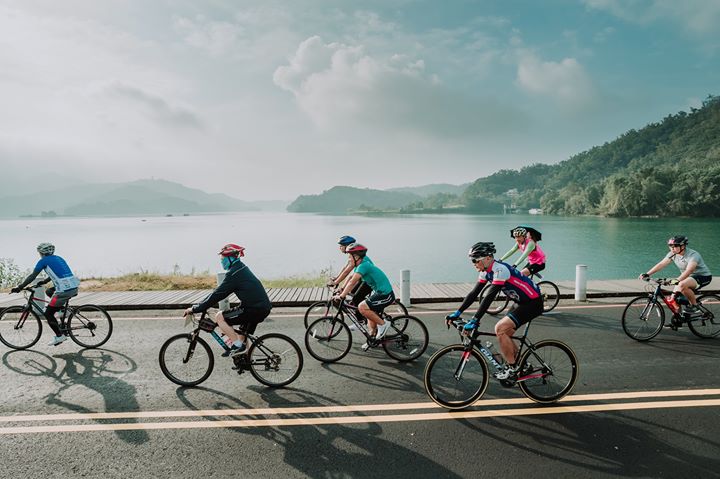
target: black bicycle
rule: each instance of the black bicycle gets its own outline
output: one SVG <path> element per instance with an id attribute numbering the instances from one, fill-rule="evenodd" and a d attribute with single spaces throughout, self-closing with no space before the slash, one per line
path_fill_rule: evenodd
<path id="1" fill-rule="evenodd" d="M 536 283 L 540 290 L 543 301 L 543 312 L 546 313 L 551 311 L 558 305 L 560 297 L 559 287 L 551 281 L 544 280 Z M 510 298 L 500 291 L 487 311 L 488 314 L 497 315 L 503 312 L 509 306 Z M 535 276 L 539 279 L 544 278 L 538 273 L 530 274 L 530 278 L 534 280 Z M 481 301 L 488 290 L 487 286 L 481 291 L 480 299 Z"/>
<path id="2" fill-rule="evenodd" d="M 352 333 L 346 322 L 346 318 L 350 319 L 354 329 L 364 335 L 366 339 L 364 350 L 381 346 L 390 357 L 401 362 L 411 361 L 421 356 L 427 348 L 429 337 L 425 326 L 417 317 L 406 315 L 392 316 L 383 312 L 380 317 L 391 323 L 384 337 L 378 340 L 369 333 L 366 320 L 348 300 L 339 302 L 337 310 L 334 315 L 325 316 L 314 321 L 308 326 L 305 335 L 305 344 L 308 351 L 315 359 L 324 363 L 332 363 L 340 360 L 348 354 L 352 345 Z"/>
<path id="3" fill-rule="evenodd" d="M 38 342 L 42 334 L 42 324 L 41 317 L 44 317 L 44 308 L 42 304 L 50 301 L 34 296 L 34 290 L 37 285 L 27 287 L 22 290 L 27 300 L 26 305 L 6 307 L 0 314 L 0 341 L 11 349 L 21 350 L 30 348 Z M 86 348 L 97 348 L 108 342 L 113 330 L 112 319 L 105 309 L 96 305 L 70 306 L 69 302 L 59 311 L 62 313 L 58 321 L 62 334 L 68 335 L 75 343 Z"/>
<path id="4" fill-rule="evenodd" d="M 306 330 L 312 322 L 317 319 L 328 316 L 333 316 L 337 314 L 342 314 L 340 310 L 340 302 L 332 300 L 334 288 L 331 286 L 327 286 L 329 290 L 329 295 L 326 300 L 318 301 L 309 306 L 304 315 L 304 325 Z M 409 314 L 407 309 L 397 297 L 393 303 L 385 308 L 385 312 L 391 316 L 406 316 Z"/>
<path id="5" fill-rule="evenodd" d="M 489 382 L 489 373 L 488 362 L 497 372 L 504 368 L 501 356 L 494 356 L 488 345 L 483 346 L 480 336 L 497 336 L 493 333 L 481 332 L 477 329 L 469 331 L 464 330 L 465 321 L 459 319 L 452 322 L 460 333 L 462 343 L 448 346 L 437 351 L 427 363 L 424 374 L 424 383 L 426 391 L 430 398 L 439 405 L 449 409 L 458 410 L 468 407 L 481 398 L 485 392 Z M 532 400 L 541 403 L 549 403 L 556 402 L 571 391 L 578 377 L 579 368 L 576 356 L 572 349 L 561 341 L 550 339 L 542 340 L 534 343 L 527 338 L 530 323 L 527 323 L 522 336 L 513 336 L 514 340 L 520 343 L 515 363 L 519 371 L 516 379 L 499 380 L 504 387 L 511 387 L 517 384 L 523 393 Z"/>
<path id="6" fill-rule="evenodd" d="M 663 304 L 667 306 L 671 313 L 670 327 L 675 330 L 686 322 L 692 333 L 701 338 L 712 338 L 720 335 L 720 296 L 713 294 L 703 294 L 697 298 L 698 312 L 688 316 L 681 311 L 681 306 L 690 304 L 684 295 L 678 295 L 675 303 L 670 300 L 671 292 L 663 290 L 662 286 L 671 286 L 677 283 L 667 278 L 655 279 L 648 278 L 648 282 L 654 283 L 646 295 L 635 298 L 630 301 L 623 312 L 621 321 L 624 332 L 632 339 L 642 342 L 650 340 L 659 334 L 665 323 L 665 311 Z"/>
<path id="7" fill-rule="evenodd" d="M 203 313 L 198 321 L 192 314 L 186 318 L 185 325 L 193 325 L 193 331 L 172 336 L 162 346 L 159 353 L 159 361 L 162 372 L 171 381 L 182 386 L 195 386 L 205 381 L 214 370 L 214 356 L 209 344 L 200 335 L 201 331 L 207 331 L 226 352 L 230 349 L 216 329 L 217 324 L 210 318 L 207 311 Z M 240 334 L 246 336 L 250 344 L 247 353 L 232 355 L 233 368 L 239 375 L 248 370 L 256 380 L 269 387 L 280 387 L 290 384 L 300 375 L 303 365 L 303 354 L 297 343 L 287 336 L 279 333 L 269 333 L 258 337 L 246 332 L 239 326 L 235 326 L 236 331 Z"/>

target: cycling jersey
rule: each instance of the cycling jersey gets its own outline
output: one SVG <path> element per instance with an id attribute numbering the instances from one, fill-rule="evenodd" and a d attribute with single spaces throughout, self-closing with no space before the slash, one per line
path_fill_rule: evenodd
<path id="1" fill-rule="evenodd" d="M 234 293 L 241 302 L 241 306 L 244 311 L 251 312 L 269 312 L 272 307 L 271 303 L 262 284 L 246 265 L 241 260 L 236 259 L 227 272 L 223 282 L 204 300 L 200 304 L 193 306 L 192 311 L 196 313 L 205 311 L 230 295 Z"/>
<path id="2" fill-rule="evenodd" d="M 69 291 L 79 287 L 80 281 L 72 272 L 65 260 L 61 257 L 56 255 L 48 255 L 43 257 L 39 260 L 29 278 L 23 284 L 28 284 L 33 281 L 41 271 L 44 271 L 52 281 L 58 293 Z"/>
<path id="3" fill-rule="evenodd" d="M 546 256 L 540 247 L 538 243 L 532 240 L 526 240 L 523 244 L 519 244 L 516 242 L 512 248 L 499 259 L 503 261 L 511 256 L 519 249 L 523 251 L 523 255 L 514 263 L 520 265 L 527 257 L 529 264 L 544 264 L 546 261 Z"/>
<path id="4" fill-rule="evenodd" d="M 370 286 L 375 293 L 386 294 L 393 292 L 392 286 L 384 272 L 381 270 L 365 257 L 361 263 L 354 268 L 353 272 L 360 274 L 362 280 Z"/>
<path id="5" fill-rule="evenodd" d="M 540 290 L 531 279 L 523 275 L 516 269 L 505 263 L 495 259 L 488 269 L 480 273 L 478 281 L 482 283 L 490 282 L 494 285 L 500 285 L 503 293 L 514 301 L 520 304 L 526 303 L 540 297 Z"/>
<path id="6" fill-rule="evenodd" d="M 683 272 L 686 270 L 689 262 L 695 262 L 697 265 L 695 271 L 693 271 L 693 275 L 707 276 L 711 276 L 711 273 L 709 269 L 698 252 L 686 247 L 684 255 L 678 254 L 674 254 L 670 251 L 666 256 L 667 259 L 671 259 L 679 269 Z"/>

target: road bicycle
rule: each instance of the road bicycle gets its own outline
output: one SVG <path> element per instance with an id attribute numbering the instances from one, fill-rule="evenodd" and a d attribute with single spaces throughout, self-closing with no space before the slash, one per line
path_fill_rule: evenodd
<path id="1" fill-rule="evenodd" d="M 481 336 L 497 337 L 495 333 L 481 332 L 476 328 L 469 331 L 463 330 L 466 322 L 460 318 L 451 322 L 460 333 L 461 343 L 447 346 L 436 352 L 427 363 L 424 373 L 424 384 L 427 393 L 434 402 L 443 407 L 454 410 L 464 409 L 480 399 L 485 392 L 489 382 L 489 364 L 495 371 L 500 371 L 504 368 L 501 355 L 491 353 L 492 343 L 482 344 Z M 530 323 L 526 323 L 523 335 L 511 337 L 520 344 L 515 361 L 519 371 L 516 379 L 497 380 L 505 387 L 511 387 L 517 384 L 522 392 L 530 399 L 539 403 L 552 403 L 558 401 L 571 391 L 578 377 L 579 367 L 576 355 L 568 345 L 558 340 L 548 339 L 534 343 L 527 338 Z"/>
<path id="2" fill-rule="evenodd" d="M 201 331 L 208 332 L 225 352 L 231 349 L 216 330 L 216 324 L 205 310 L 198 321 L 193 315 L 186 316 L 185 326 L 192 325 L 193 332 L 178 334 L 169 338 L 162 346 L 159 353 L 159 364 L 164 375 L 172 382 L 182 386 L 196 386 L 207 380 L 214 368 L 214 357 L 211 347 L 200 335 Z M 234 369 L 239 375 L 248 370 L 256 380 L 269 387 L 281 387 L 292 383 L 301 373 L 303 366 L 303 356 L 300 347 L 288 336 L 278 333 L 270 333 L 258 336 L 247 333 L 242 326 L 235 326 L 236 332 L 247 337 L 248 349 L 246 353 L 230 356 Z"/>
<path id="3" fill-rule="evenodd" d="M 558 305 L 560 297 L 559 287 L 551 281 L 544 280 L 534 283 L 539 287 L 543 301 L 543 312 L 546 313 L 551 311 Z M 495 299 L 487 311 L 488 314 L 495 315 L 502 313 L 507 307 L 511 299 L 502 292 L 499 292 Z M 538 273 L 530 274 L 530 279 L 534 279 L 536 275 L 538 279 L 544 278 Z M 487 285 L 480 294 L 481 301 L 488 290 Z"/>
<path id="4" fill-rule="evenodd" d="M 670 328 L 676 330 L 683 324 L 687 324 L 691 332 L 700 338 L 712 338 L 720 335 L 720 296 L 713 294 L 703 294 L 697 298 L 698 312 L 690 316 L 686 316 L 682 310 L 681 306 L 690 304 L 684 295 L 678 295 L 675 303 L 671 299 L 671 292 L 661 288 L 665 286 L 670 286 L 676 284 L 676 280 L 662 278 L 647 280 L 656 286 L 649 285 L 648 294 L 633 299 L 628 303 L 623 312 L 621 321 L 624 332 L 632 339 L 642 342 L 650 340 L 659 334 L 665 324 L 665 311 L 663 304 L 667 306 L 671 313 Z"/>
<path id="5" fill-rule="evenodd" d="M 403 362 L 411 361 L 421 356 L 426 350 L 429 339 L 427 328 L 418 318 L 409 315 L 391 316 L 384 312 L 380 315 L 386 321 L 390 321 L 390 325 L 384 337 L 378 340 L 369 333 L 366 320 L 350 302 L 346 300 L 340 302 L 335 314 L 320 318 L 312 322 L 308 327 L 305 334 L 305 345 L 311 356 L 324 363 L 332 363 L 340 360 L 348 354 L 352 345 L 352 333 L 346 321 L 348 317 L 355 329 L 367 339 L 363 347 L 364 351 L 382 346 L 388 356 L 398 361 Z"/>
<path id="6" fill-rule="evenodd" d="M 43 325 L 40 318 L 44 318 L 44 304 L 50 301 L 33 295 L 37 285 L 25 287 L 22 291 L 27 301 L 26 305 L 11 306 L 4 309 L 0 314 L 0 342 L 13 349 L 20 350 L 29 348 L 35 345 L 41 337 Z M 108 342 L 113 330 L 112 319 L 105 309 L 96 305 L 71 306 L 68 301 L 60 311 L 58 321 L 61 333 L 68 336 L 77 344 L 86 348 L 97 348 Z"/>
<path id="7" fill-rule="evenodd" d="M 306 311 L 304 317 L 304 325 L 306 330 L 312 322 L 319 318 L 329 316 L 333 316 L 338 313 L 340 304 L 338 300 L 333 300 L 333 293 L 334 287 L 327 285 L 330 293 L 327 299 L 313 303 Z M 385 308 L 385 312 L 391 316 L 408 316 L 408 310 L 397 297 L 394 302 Z"/>

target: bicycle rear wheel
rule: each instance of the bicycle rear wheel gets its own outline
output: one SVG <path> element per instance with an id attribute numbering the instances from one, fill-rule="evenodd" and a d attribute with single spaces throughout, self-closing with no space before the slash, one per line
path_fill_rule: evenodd
<path id="1" fill-rule="evenodd" d="M 284 335 L 276 333 L 270 333 L 257 338 L 247 353 L 250 361 L 250 373 L 262 384 L 272 387 L 280 387 L 290 384 L 300 375 L 303 365 L 303 356 L 299 346 L 290 338 Z"/>
<path id="2" fill-rule="evenodd" d="M 398 361 L 403 362 L 411 361 L 421 356 L 425 351 L 428 345 L 429 339 L 427 328 L 417 317 L 406 315 L 391 319 L 391 325 L 386 333 L 382 343 L 383 348 L 390 357 Z"/>
<path id="3" fill-rule="evenodd" d="M 536 284 L 540 289 L 543 302 L 543 312 L 546 313 L 551 311 L 559 304 L 560 294 L 558 286 L 553 283 L 549 281 L 541 281 Z"/>
<path id="4" fill-rule="evenodd" d="M 661 305 L 647 296 L 640 296 L 630 301 L 623 312 L 621 321 L 623 329 L 627 336 L 639 342 L 647 341 L 655 337 L 661 331 L 665 321 L 665 312 Z"/>
<path id="5" fill-rule="evenodd" d="M 169 338 L 162 346 L 159 355 L 159 364 L 164 375 L 172 382 L 182 386 L 195 386 L 206 380 L 210 375 L 214 366 L 214 357 L 209 345 L 196 334 L 182 333 Z"/>
<path id="6" fill-rule="evenodd" d="M 347 355 L 352 345 L 352 338 L 351 333 L 347 325 L 341 320 L 335 317 L 330 316 L 317 319 L 307 329 L 305 335 L 305 344 L 309 354 L 319 361 L 329 363 L 338 361 Z"/>
<path id="7" fill-rule="evenodd" d="M 501 290 L 496 296 L 494 300 L 489 307 L 486 312 L 492 315 L 497 315 L 503 312 L 507 307 L 509 302 L 509 298 Z M 488 290 L 486 286 L 481 293 L 480 300 L 481 302 L 485 297 Z"/>
<path id="8" fill-rule="evenodd" d="M 67 330 L 72 340 L 82 347 L 91 348 L 97 348 L 108 342 L 113 330 L 113 326 L 111 318 L 107 312 L 101 307 L 94 305 L 83 305 L 78 307 L 71 307 L 67 321 Z"/>
<path id="9" fill-rule="evenodd" d="M 702 312 L 702 316 L 698 318 L 691 318 L 688 322 L 688 326 L 692 333 L 701 338 L 712 338 L 720 335 L 720 297 L 713 294 L 706 294 L 698 298 L 698 303 Z"/>
<path id="10" fill-rule="evenodd" d="M 40 338 L 42 333 L 42 323 L 39 317 L 34 311 L 28 310 L 22 306 L 12 306 L 5 309 L 0 315 L 0 341 L 8 347 L 13 349 L 20 350 L 29 348 L 36 344 Z"/>
<path id="11" fill-rule="evenodd" d="M 446 347 L 436 352 L 429 360 L 424 372 L 424 383 L 427 394 L 437 404 L 448 409 L 459 410 L 469 406 L 479 399 L 484 393 L 488 385 L 489 380 L 487 364 L 475 348 L 467 350 L 463 344 L 454 344 Z"/>
<path id="12" fill-rule="evenodd" d="M 579 369 L 576 356 L 571 348 L 564 343 L 554 340 L 544 340 L 535 344 L 532 349 L 527 349 L 521 358 L 519 364 L 518 384 L 523 393 L 532 400 L 541 403 L 550 403 L 559 400 L 571 391 L 577 379 Z"/>
<path id="13" fill-rule="evenodd" d="M 315 302 L 306 310 L 304 318 L 304 325 L 306 330 L 309 326 L 309 325 L 317 319 L 328 316 L 333 316 L 339 312 L 338 303 L 332 301 L 328 299 L 329 300 Z M 341 316 L 342 312 L 340 312 Z"/>

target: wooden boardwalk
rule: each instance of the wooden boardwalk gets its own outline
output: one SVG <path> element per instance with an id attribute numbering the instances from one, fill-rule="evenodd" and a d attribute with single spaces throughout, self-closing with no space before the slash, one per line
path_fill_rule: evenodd
<path id="1" fill-rule="evenodd" d="M 72 304 L 96 304 L 111 310 L 141 310 L 182 309 L 199 302 L 210 293 L 210 290 L 182 290 L 175 291 L 82 292 L 72 300 Z M 473 287 L 474 283 L 413 283 L 410 294 L 412 304 L 455 302 L 460 302 Z M 314 302 L 328 299 L 329 289 L 322 287 L 309 288 L 271 288 L 267 291 L 270 299 L 275 307 L 308 306 Z M 612 281 L 588 281 L 587 298 L 635 296 L 644 292 L 648 285 L 637 280 L 616 280 Z M 14 294 L 0 293 L 0 308 L 24 303 L 22 295 Z M 563 299 L 574 298 L 574 282 L 557 282 Z M 703 292 L 720 292 L 720 279 L 716 278 L 707 288 Z M 396 296 L 400 297 L 399 285 L 394 285 Z M 235 306 L 237 298 L 232 295 L 231 304 Z"/>

